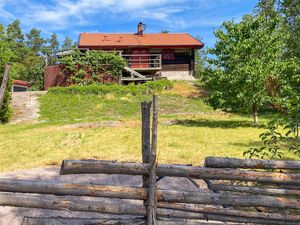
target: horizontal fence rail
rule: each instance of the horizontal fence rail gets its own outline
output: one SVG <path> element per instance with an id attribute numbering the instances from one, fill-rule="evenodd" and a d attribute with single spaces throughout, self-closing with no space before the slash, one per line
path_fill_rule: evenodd
<path id="1" fill-rule="evenodd" d="M 300 171 L 300 161 L 296 161 L 276 160 L 266 160 L 246 159 L 228 158 L 220 157 L 206 157 L 205 160 L 205 167 L 220 168 L 234 168 L 255 169 L 299 169 Z"/>
<path id="2" fill-rule="evenodd" d="M 127 215 L 146 216 L 146 208 L 141 204 L 134 203 L 118 204 L 113 203 L 100 199 L 93 200 L 93 201 L 49 195 L 43 195 L 43 197 L 37 195 L 14 193 L 4 193 L 0 193 L 0 205 L 20 207 L 38 208 L 58 210 L 69 211 L 94 212 L 99 213 L 106 213 L 120 215 Z M 203 220 L 213 220 L 231 222 L 239 222 L 261 224 L 296 225 L 300 219 L 300 215 L 283 215 L 275 213 L 259 213 L 259 217 L 257 214 L 245 213 L 238 213 L 233 210 L 227 214 L 225 210 L 189 206 L 184 204 L 177 204 L 157 203 L 157 214 L 159 217 L 172 218 L 183 218 Z"/>
<path id="3" fill-rule="evenodd" d="M 282 183 L 287 184 L 300 185 L 300 174 L 272 172 L 250 171 L 233 169 L 211 168 L 192 166 L 170 165 L 163 165 L 161 164 L 157 166 L 157 176 L 186 177 L 202 179 L 223 180 L 234 180 L 249 181 L 267 183 Z M 94 174 L 98 173 L 115 174 L 142 175 L 147 175 L 150 168 L 150 164 L 136 163 L 124 163 L 108 161 L 86 160 L 64 160 L 61 167 L 60 174 Z"/>
<path id="4" fill-rule="evenodd" d="M 83 196 L 102 197 L 126 199 L 133 199 L 144 200 L 148 199 L 148 188 L 117 187 L 115 186 L 106 186 L 86 184 L 64 183 L 53 183 L 37 181 L 7 180 L 0 178 L 0 191 L 9 192 L 31 193 L 60 195 Z M 161 190 L 157 190 L 157 197 L 158 201 L 173 203 L 171 202 L 198 204 L 220 205 L 237 206 L 256 206 L 280 208 L 300 209 L 300 199 L 287 199 L 278 197 L 246 195 L 236 195 L 209 193 L 205 193 L 197 191 L 187 191 Z"/>
<path id="5" fill-rule="evenodd" d="M 125 219 L 108 219 L 78 218 L 46 217 L 25 217 L 23 222 L 22 225 L 145 225 L 147 224 L 144 219 L 145 218 Z M 220 223 L 192 221 L 188 221 L 184 219 L 179 219 L 175 220 L 173 219 L 170 219 L 166 220 L 157 220 L 156 223 L 158 225 L 220 225 Z M 229 225 L 243 225 L 240 223 L 232 223 Z"/>

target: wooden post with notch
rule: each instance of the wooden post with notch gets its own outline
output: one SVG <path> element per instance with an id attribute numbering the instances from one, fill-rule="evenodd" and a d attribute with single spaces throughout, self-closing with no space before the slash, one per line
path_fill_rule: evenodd
<path id="1" fill-rule="evenodd" d="M 0 109 L 1 109 L 3 104 L 5 93 L 6 88 L 8 83 L 10 71 L 11 65 L 6 64 L 5 66 L 5 70 L 2 82 L 0 89 Z"/>
<path id="2" fill-rule="evenodd" d="M 149 163 L 150 143 L 150 128 L 151 102 L 143 102 L 141 103 L 142 121 L 142 162 L 145 163 Z M 143 175 L 143 183 L 142 187 L 145 188 L 149 188 L 149 176 L 147 175 Z M 147 205 L 147 204 L 145 201 L 144 204 L 145 208 Z"/>
<path id="3" fill-rule="evenodd" d="M 158 96 L 154 94 L 153 99 L 153 109 L 152 130 L 152 137 L 151 150 L 149 158 L 150 168 L 149 187 L 148 200 L 147 217 L 148 221 L 148 225 L 156 225 L 156 221 L 157 201 L 157 186 L 156 179 L 157 175 L 156 171 L 157 165 L 156 157 L 157 141 L 157 136 L 158 114 Z"/>

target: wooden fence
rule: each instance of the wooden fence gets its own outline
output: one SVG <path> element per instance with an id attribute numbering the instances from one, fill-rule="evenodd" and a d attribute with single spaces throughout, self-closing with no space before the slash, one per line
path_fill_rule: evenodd
<path id="1" fill-rule="evenodd" d="M 205 161 L 205 167 L 195 166 L 157 164 L 156 155 L 157 131 L 157 97 L 154 95 L 153 102 L 152 134 L 150 128 L 151 102 L 146 102 L 141 104 L 142 116 L 142 163 L 130 163 L 90 160 L 64 160 L 62 164 L 60 174 L 122 174 L 143 176 L 143 187 L 106 186 L 87 184 L 63 183 L 52 183 L 40 181 L 31 181 L 0 179 L 0 206 L 9 206 L 64 210 L 103 213 L 119 215 L 131 215 L 135 218 L 127 219 L 39 218 L 24 217 L 23 225 L 53 225 L 70 224 L 74 225 L 111 224 L 178 224 L 203 224 L 221 224 L 217 221 L 233 224 L 260 224 L 293 225 L 300 224 L 300 161 L 285 161 L 253 160 L 207 157 Z M 195 191 L 157 190 L 157 182 L 164 177 L 183 177 L 187 178 L 197 185 L 196 179 L 203 179 L 211 190 L 210 192 Z M 130 201 L 120 204 L 115 204 L 95 197 L 141 200 L 135 202 Z M 82 200 L 76 196 L 93 196 L 95 200 Z"/>

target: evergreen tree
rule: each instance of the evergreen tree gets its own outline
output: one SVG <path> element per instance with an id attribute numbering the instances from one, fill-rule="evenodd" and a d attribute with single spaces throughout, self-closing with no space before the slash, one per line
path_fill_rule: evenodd
<path id="1" fill-rule="evenodd" d="M 45 42 L 44 38 L 41 37 L 41 30 L 39 30 L 35 28 L 32 28 L 28 34 L 26 34 L 27 40 L 27 45 L 33 52 L 37 53 L 42 51 L 43 47 L 43 46 Z"/>
<path id="2" fill-rule="evenodd" d="M 18 20 L 13 21 L 12 23 L 8 25 L 7 29 L 7 33 L 6 35 L 8 42 L 13 42 L 19 44 L 19 46 L 23 45 L 24 43 L 24 35 L 21 29 L 20 24 L 20 20 L 16 19 Z"/>
<path id="3" fill-rule="evenodd" d="M 54 32 L 51 36 L 49 43 L 50 43 L 50 49 L 51 53 L 52 53 L 58 50 L 59 48 L 59 42 L 57 36 L 56 32 L 55 34 Z"/>
<path id="4" fill-rule="evenodd" d="M 23 61 L 22 60 L 27 53 L 24 42 L 24 35 L 21 29 L 20 24 L 20 20 L 17 19 L 7 26 L 6 33 L 6 38 L 9 44 L 10 49 L 14 52 L 14 55 L 12 61 L 17 62 Z"/>
<path id="5" fill-rule="evenodd" d="M 71 39 L 67 36 L 66 36 L 63 42 L 62 49 L 71 49 L 73 47 L 73 43 Z"/>

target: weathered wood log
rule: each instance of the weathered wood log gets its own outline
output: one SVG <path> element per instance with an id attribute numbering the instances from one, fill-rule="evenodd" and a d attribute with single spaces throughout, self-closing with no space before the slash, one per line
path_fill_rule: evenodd
<path id="1" fill-rule="evenodd" d="M 99 199 L 91 201 L 86 200 L 46 195 L 41 196 L 37 195 L 22 194 L 16 193 L 15 194 L 9 193 L 0 193 L 0 206 L 10 206 L 19 207 L 38 208 L 60 210 L 105 213 L 121 215 L 131 215 L 142 216 L 146 215 L 146 209 L 141 205 L 133 203 L 119 204 L 115 204 Z M 166 206 L 169 208 L 158 208 L 157 213 L 158 217 L 175 218 L 180 218 L 202 220 L 224 221 L 231 222 L 240 222 L 260 224 L 294 225 L 298 224 L 299 218 L 295 218 L 298 220 L 293 223 L 291 218 L 285 221 L 273 219 L 278 217 L 276 216 L 264 219 L 247 217 L 242 217 L 227 215 L 222 215 L 211 213 L 196 212 L 196 210 L 192 208 L 187 209 L 186 207 L 181 207 L 186 211 L 175 209 L 168 209 L 172 206 Z"/>
<path id="2" fill-rule="evenodd" d="M 152 130 L 152 139 L 150 155 L 149 160 L 150 166 L 149 187 L 147 215 L 148 225 L 156 225 L 156 215 L 157 207 L 156 209 L 157 199 L 157 194 L 156 175 L 156 171 L 157 163 L 156 158 L 157 138 L 158 113 L 158 100 L 157 95 L 153 95 L 153 109 Z"/>
<path id="3" fill-rule="evenodd" d="M 151 106 L 151 102 L 143 102 L 141 103 L 142 121 L 142 162 L 145 163 L 149 163 L 150 144 L 150 122 Z M 149 176 L 147 175 L 143 175 L 143 186 L 141 187 L 148 188 L 149 188 Z"/>
<path id="4" fill-rule="evenodd" d="M 141 218 L 133 219 L 100 219 L 80 218 L 69 218 L 53 217 L 49 218 L 45 217 L 25 217 L 23 220 L 21 225 L 146 225 L 146 224 L 145 220 Z"/>
<path id="5" fill-rule="evenodd" d="M 196 205 L 177 203 L 173 204 L 165 203 L 158 203 L 159 208 L 171 209 L 189 212 L 204 213 L 208 215 L 212 215 L 216 219 L 218 215 L 223 216 L 233 217 L 237 217 L 238 219 L 234 221 L 240 222 L 259 223 L 265 224 L 263 223 L 272 224 L 280 224 L 280 220 L 288 223 L 291 222 L 296 222 L 300 221 L 300 215 L 290 215 L 275 213 L 253 212 L 220 208 L 203 207 Z M 225 221 L 220 219 L 219 221 Z"/>
<path id="6" fill-rule="evenodd" d="M 133 219 L 100 219 L 78 218 L 72 218 L 52 217 L 25 217 L 23 220 L 22 225 L 132 225 L 146 225 L 146 224 L 145 220 L 141 218 Z M 217 222 L 194 221 L 190 220 L 184 220 L 180 219 L 174 220 L 157 220 L 157 224 L 160 225 L 222 225 L 221 223 Z M 229 225 L 241 225 L 243 224 L 238 224 L 236 223 L 232 224 L 232 223 Z"/>
<path id="7" fill-rule="evenodd" d="M 226 180 L 233 180 L 250 181 L 268 183 L 282 183 L 287 184 L 300 185 L 300 174 L 296 174 L 272 172 L 248 171 L 244 170 L 232 169 L 210 168 L 191 166 L 170 165 L 162 164 L 157 166 L 157 175 L 159 176 L 188 177 L 201 179 Z M 60 174 L 93 174 L 97 173 L 116 174 L 143 175 L 147 174 L 150 168 L 150 164 L 134 163 L 124 163 L 107 161 L 87 160 L 64 160 L 62 164 Z"/>
<path id="8" fill-rule="evenodd" d="M 216 168 L 235 168 L 256 169 L 300 169 L 300 161 L 296 161 L 276 160 L 268 160 L 246 159 L 230 158 L 218 157 L 206 157 L 205 160 L 205 167 Z"/>
<path id="9" fill-rule="evenodd" d="M 85 212 L 106 213 L 120 215 L 125 215 L 146 216 L 146 209 L 141 205 L 135 203 L 117 204 L 110 203 L 104 200 L 97 199 L 92 201 L 70 198 L 47 195 L 42 196 L 29 194 L 9 193 L 2 192 L 0 195 L 0 206 L 26 207 L 31 208 L 38 208 L 58 210 L 77 211 Z M 206 219 L 203 214 L 196 213 L 190 212 L 185 212 L 176 210 L 162 209 L 158 209 L 158 216 L 170 218 L 181 218 L 202 219 Z"/>
<path id="10" fill-rule="evenodd" d="M 11 65 L 6 64 L 5 66 L 5 70 L 2 82 L 0 88 L 0 109 L 1 109 L 3 104 L 5 93 L 6 88 L 9 80 L 9 77 Z"/>
<path id="11" fill-rule="evenodd" d="M 259 195 L 239 195 L 225 194 L 209 193 L 193 192 L 171 191 L 168 190 L 158 191 L 158 197 L 159 201 L 173 203 L 177 202 L 181 203 L 200 204 L 218 205 L 237 206 L 246 206 L 244 207 L 257 206 L 275 208 L 281 208 L 300 209 L 300 199 L 291 199 Z"/>
<path id="12" fill-rule="evenodd" d="M 50 182 L 40 181 L 18 180 L 0 178 L 0 191 L 7 192 L 37 193 L 40 194 L 66 195 L 81 196 L 104 197 L 110 198 L 131 199 L 147 200 L 147 193 L 148 189 L 140 188 L 129 187 L 111 186 L 105 186 L 88 184 L 70 183 L 55 182 L 57 183 Z"/>
<path id="13" fill-rule="evenodd" d="M 248 193 L 260 195 L 264 195 L 279 196 L 285 195 L 289 196 L 300 197 L 300 190 L 287 189 L 277 188 L 260 187 L 250 186 L 239 186 L 220 184 L 211 184 L 210 187 L 213 190 L 223 191 L 238 192 Z"/>
<path id="14" fill-rule="evenodd" d="M 121 187 L 111 186 L 105 186 L 85 184 L 55 183 L 50 183 L 38 181 L 6 180 L 2 178 L 0 181 L 0 191 L 11 192 L 36 193 L 41 194 L 67 195 L 80 196 L 107 197 L 114 198 L 146 200 L 148 190 L 143 188 Z M 157 197 L 159 201 L 168 202 L 173 202 L 197 204 L 225 205 L 232 206 L 258 206 L 280 208 L 300 209 L 300 199 L 290 199 L 267 196 L 241 195 L 205 193 L 197 191 L 192 192 L 159 190 L 157 192 Z"/>

